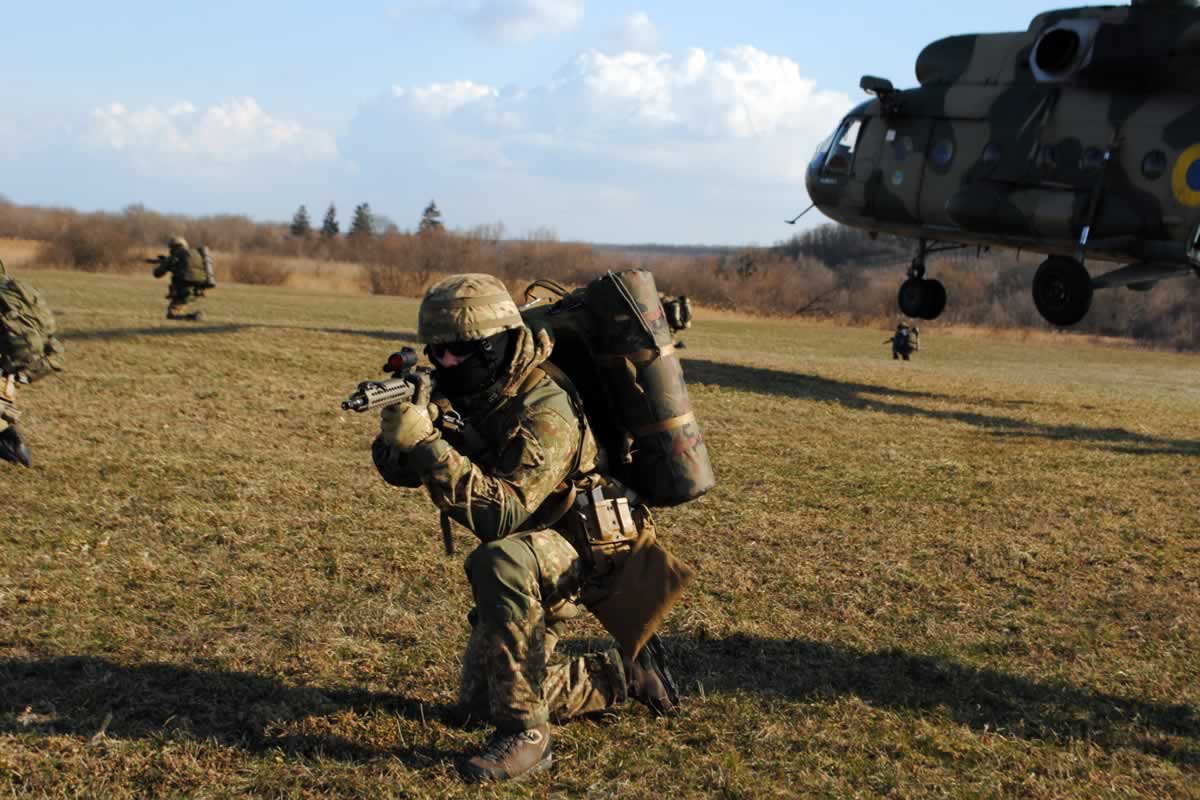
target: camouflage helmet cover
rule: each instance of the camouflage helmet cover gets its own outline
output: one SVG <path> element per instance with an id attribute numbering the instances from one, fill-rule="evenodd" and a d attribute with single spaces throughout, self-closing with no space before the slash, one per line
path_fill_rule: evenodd
<path id="1" fill-rule="evenodd" d="M 523 327 L 523 321 L 516 304 L 502 282 L 489 274 L 470 273 L 452 276 L 436 283 L 427 290 L 421 303 L 418 315 L 418 340 L 424 344 L 440 344 L 458 341 L 475 341 L 506 331 Z"/>
<path id="2" fill-rule="evenodd" d="M 169 247 L 174 248 L 179 247 L 177 248 L 188 249 L 188 244 L 185 238 L 181 236 L 172 236 L 168 242 Z"/>

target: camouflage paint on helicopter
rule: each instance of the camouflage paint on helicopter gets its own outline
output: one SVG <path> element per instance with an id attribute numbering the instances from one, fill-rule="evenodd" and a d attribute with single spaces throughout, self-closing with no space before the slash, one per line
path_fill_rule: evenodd
<path id="1" fill-rule="evenodd" d="M 929 44 L 916 61 L 918 88 L 898 91 L 885 79 L 864 76 L 861 88 L 877 96 L 851 111 L 833 135 L 820 146 L 808 169 L 807 186 L 814 204 L 829 217 L 855 227 L 918 238 L 918 252 L 899 294 L 901 309 L 910 316 L 933 319 L 943 311 L 947 297 L 941 282 L 924 278 L 926 255 L 961 245 L 1000 245 L 1048 254 L 1034 280 L 1034 301 L 1044 317 L 1057 325 L 1073 325 L 1086 315 L 1095 289 L 1121 286 L 1145 291 L 1164 278 L 1200 272 L 1200 8 L 1195 0 L 1144 0 L 1128 6 L 1089 7 L 1052 11 L 1037 16 L 1026 32 L 954 36 Z M 1090 259 L 1128 265 L 1093 279 L 1083 263 Z"/>

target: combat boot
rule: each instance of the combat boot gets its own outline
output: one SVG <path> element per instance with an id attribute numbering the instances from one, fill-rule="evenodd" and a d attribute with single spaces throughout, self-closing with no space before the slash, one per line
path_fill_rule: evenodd
<path id="1" fill-rule="evenodd" d="M 15 426 L 10 426 L 0 433 L 0 460 L 8 461 L 27 467 L 31 467 L 31 453 Z"/>
<path id="2" fill-rule="evenodd" d="M 677 709 L 679 702 L 678 692 L 667 665 L 664 646 L 656 634 L 641 650 L 636 658 L 627 668 L 629 697 L 645 705 L 658 715 L 664 716 L 673 714 Z"/>
<path id="3" fill-rule="evenodd" d="M 545 723 L 540 726 L 520 732 L 497 731 L 479 754 L 469 759 L 463 767 L 464 778 L 472 782 L 502 781 L 517 779 L 549 768 L 552 762 L 549 725 Z"/>

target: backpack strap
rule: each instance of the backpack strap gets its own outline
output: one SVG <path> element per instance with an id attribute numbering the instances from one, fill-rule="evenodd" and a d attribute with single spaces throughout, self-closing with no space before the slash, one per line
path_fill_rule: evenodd
<path id="1" fill-rule="evenodd" d="M 587 420 L 582 399 L 575 385 L 565 373 L 555 365 L 548 361 L 542 363 L 535 372 L 542 372 L 567 393 L 569 400 L 577 418 L 580 432 L 580 439 L 571 469 L 566 480 L 572 482 L 578 475 L 582 462 L 584 445 L 587 433 Z"/>

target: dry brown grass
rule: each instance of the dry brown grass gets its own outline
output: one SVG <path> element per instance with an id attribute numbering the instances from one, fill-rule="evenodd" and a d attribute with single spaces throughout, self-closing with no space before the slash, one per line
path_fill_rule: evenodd
<path id="1" fill-rule="evenodd" d="M 192 326 L 161 321 L 161 283 L 137 278 L 42 272 L 35 277 L 64 323 L 70 370 L 21 392 L 36 469 L 5 468 L 0 535 L 0 793 L 19 796 L 330 797 L 1198 797 L 1200 778 L 1200 361 L 1194 356 L 1095 347 L 1079 336 L 1030 340 L 927 332 L 914 362 L 892 363 L 879 328 L 703 316 L 686 337 L 685 367 L 721 483 L 706 499 L 657 514 L 666 543 L 701 572 L 664 632 L 688 698 L 679 718 L 656 722 L 640 709 L 556 728 L 554 770 L 523 785 L 481 790 L 459 784 L 453 758 L 483 741 L 486 731 L 456 729 L 447 718 L 470 601 L 460 561 L 441 556 L 436 515 L 422 492 L 388 488 L 369 466 L 375 419 L 340 413 L 337 403 L 397 345 L 412 342 L 415 301 L 230 285 L 211 295 L 208 322 Z M 599 631 L 585 625 L 566 645 L 578 649 Z"/>
<path id="2" fill-rule="evenodd" d="M 231 281 L 245 285 L 281 286 L 287 283 L 289 278 L 289 271 L 285 263 L 280 259 L 262 255 L 246 254 L 239 253 L 225 258 L 225 271 Z M 214 253 L 214 268 L 217 259 Z"/>

